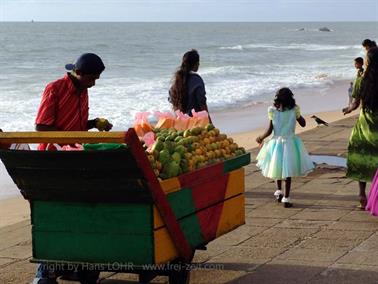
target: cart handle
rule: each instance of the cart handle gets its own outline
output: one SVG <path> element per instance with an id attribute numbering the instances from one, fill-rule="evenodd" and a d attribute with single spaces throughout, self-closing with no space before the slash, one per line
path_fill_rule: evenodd
<path id="1" fill-rule="evenodd" d="M 130 128 L 125 135 L 125 141 L 135 159 L 138 166 L 141 170 L 149 185 L 149 189 L 151 193 L 154 203 L 167 227 L 170 236 L 181 258 L 187 262 L 191 262 L 193 255 L 193 251 L 180 226 L 161 186 L 161 185 L 152 169 L 144 150 L 142 147 L 134 128 Z"/>
<path id="2" fill-rule="evenodd" d="M 124 131 L 112 132 L 99 132 L 77 131 L 43 131 L 39 132 L 0 132 L 0 144 L 25 143 L 52 143 L 63 144 L 86 143 L 124 143 L 125 133 Z"/>

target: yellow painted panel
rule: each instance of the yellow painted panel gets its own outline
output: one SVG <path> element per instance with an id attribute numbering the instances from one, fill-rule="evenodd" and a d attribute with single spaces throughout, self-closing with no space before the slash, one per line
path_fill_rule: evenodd
<path id="1" fill-rule="evenodd" d="M 244 168 L 240 168 L 229 173 L 229 175 L 225 198 L 226 199 L 244 192 L 245 189 Z"/>
<path id="2" fill-rule="evenodd" d="M 163 263 L 173 260 L 179 256 L 177 251 L 169 234 L 167 229 L 166 228 L 162 228 L 154 232 L 154 242 L 155 262 L 156 264 Z"/>
<path id="3" fill-rule="evenodd" d="M 115 132 L 75 131 L 44 131 L 40 132 L 0 132 L 0 143 L 54 143 L 63 144 L 86 143 L 124 143 L 125 132 Z"/>
<path id="4" fill-rule="evenodd" d="M 244 193 L 228 200 L 224 203 L 216 235 L 218 237 L 226 233 L 231 231 L 237 227 L 245 223 L 245 198 Z"/>
<path id="5" fill-rule="evenodd" d="M 171 179 L 167 179 L 159 182 L 165 194 L 168 194 L 174 192 L 179 191 L 181 187 L 180 184 L 180 182 L 178 178 L 169 178 Z"/>
<path id="6" fill-rule="evenodd" d="M 163 221 L 159 212 L 158 211 L 156 206 L 154 204 L 153 208 L 154 224 L 154 229 L 158 228 L 159 227 L 163 227 L 161 226 L 165 225 L 164 221 Z"/>

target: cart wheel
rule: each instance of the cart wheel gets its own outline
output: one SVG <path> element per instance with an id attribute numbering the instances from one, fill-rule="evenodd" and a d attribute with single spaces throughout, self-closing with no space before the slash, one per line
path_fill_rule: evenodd
<path id="1" fill-rule="evenodd" d="M 139 283 L 143 284 L 147 284 L 154 279 L 157 275 L 157 273 L 149 271 L 145 271 L 145 272 L 139 274 Z"/>
<path id="2" fill-rule="evenodd" d="M 174 271 L 169 274 L 169 284 L 189 284 L 190 278 L 190 270 L 184 270 L 186 269 L 179 271 Z"/>
<path id="3" fill-rule="evenodd" d="M 80 283 L 83 284 L 97 284 L 98 282 L 100 272 L 96 271 L 82 271 L 80 277 Z"/>

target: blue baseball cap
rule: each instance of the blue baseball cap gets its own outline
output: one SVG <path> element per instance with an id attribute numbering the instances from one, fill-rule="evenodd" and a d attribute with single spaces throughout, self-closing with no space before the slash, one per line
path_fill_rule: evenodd
<path id="1" fill-rule="evenodd" d="M 84 74 L 100 74 L 104 71 L 105 67 L 104 63 L 103 62 L 99 56 L 93 53 L 87 53 L 83 54 L 78 58 L 74 64 L 67 64 L 65 65 L 65 69 L 69 71 L 76 70 L 74 69 L 79 70 Z"/>

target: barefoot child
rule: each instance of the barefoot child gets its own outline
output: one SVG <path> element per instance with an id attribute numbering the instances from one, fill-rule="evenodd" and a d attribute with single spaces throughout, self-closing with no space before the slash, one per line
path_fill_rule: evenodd
<path id="1" fill-rule="evenodd" d="M 263 175 L 277 181 L 277 189 L 274 195 L 278 202 L 282 202 L 285 208 L 292 207 L 289 196 L 291 185 L 291 178 L 304 175 L 312 170 L 314 166 L 300 138 L 295 135 L 295 130 L 296 120 L 303 128 L 306 124 L 305 119 L 301 116 L 299 107 L 295 104 L 294 96 L 290 89 L 286 88 L 281 88 L 276 94 L 274 101 L 274 106 L 268 108 L 269 127 L 264 134 L 255 139 L 260 145 L 273 131 L 273 137 L 263 145 L 257 157 L 257 167 L 261 169 Z M 285 187 L 284 194 L 282 194 L 282 180 L 285 180 Z"/>

